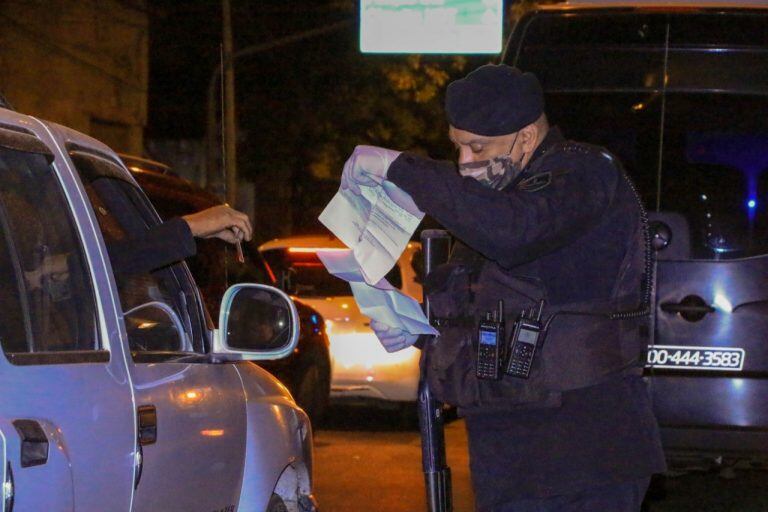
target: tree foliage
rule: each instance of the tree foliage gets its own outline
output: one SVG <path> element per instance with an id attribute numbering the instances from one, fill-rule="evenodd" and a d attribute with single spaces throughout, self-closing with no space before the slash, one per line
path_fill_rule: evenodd
<path id="1" fill-rule="evenodd" d="M 319 210 L 337 187 L 343 163 L 358 143 L 421 152 L 437 158 L 452 158 L 453 150 L 446 136 L 447 128 L 443 110 L 445 85 L 493 57 L 363 55 L 359 51 L 357 19 L 358 0 L 232 0 L 236 51 L 347 19 L 351 21 L 345 28 L 238 60 L 235 65 L 238 125 L 238 166 L 241 177 L 256 184 L 256 207 L 264 236 L 275 236 L 311 228 Z M 152 131 L 163 138 L 182 133 L 186 137 L 203 136 L 205 93 L 211 70 L 217 66 L 220 22 L 220 3 L 177 3 L 170 0 L 152 0 L 153 9 L 164 16 L 153 15 L 153 88 L 163 94 L 153 94 L 151 118 L 169 125 L 167 130 L 153 125 Z M 531 1 L 509 2 L 508 22 Z M 183 96 L 173 93 L 181 88 L 187 92 Z"/>
<path id="2" fill-rule="evenodd" d="M 363 55 L 359 52 L 356 27 L 352 25 L 347 29 L 303 44 L 274 51 L 238 66 L 238 109 L 240 134 L 240 171 L 255 182 L 263 204 L 275 197 L 290 197 L 293 205 L 292 226 L 280 228 L 292 231 L 310 230 L 314 226 L 317 215 L 336 189 L 344 162 L 357 144 L 371 144 L 395 149 L 416 151 L 439 158 L 450 158 L 452 153 L 443 110 L 444 91 L 447 84 L 488 59 L 483 58 L 471 60 L 464 57 Z"/>

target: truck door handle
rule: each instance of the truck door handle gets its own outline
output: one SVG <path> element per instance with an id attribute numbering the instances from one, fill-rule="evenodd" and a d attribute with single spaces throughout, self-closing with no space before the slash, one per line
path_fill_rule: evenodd
<path id="1" fill-rule="evenodd" d="M 143 447 L 139 443 L 135 457 L 134 465 L 135 467 L 134 490 L 138 488 L 143 472 L 143 458 L 144 456 L 143 451 Z"/>
<path id="2" fill-rule="evenodd" d="M 6 466 L 6 476 L 2 491 L 2 498 L 5 512 L 13 512 L 15 497 L 15 487 L 12 467 L 9 461 Z"/>
<path id="3" fill-rule="evenodd" d="M 12 422 L 19 435 L 21 440 L 21 467 L 23 468 L 47 464 L 49 448 L 49 442 L 43 429 L 37 421 L 28 419 L 19 419 Z"/>
<path id="4" fill-rule="evenodd" d="M 143 473 L 144 457 L 143 446 L 156 443 L 157 437 L 157 420 L 156 407 L 153 405 L 144 405 L 137 408 L 137 451 L 135 455 L 135 469 L 134 490 L 138 487 Z"/>
<path id="5" fill-rule="evenodd" d="M 717 311 L 713 307 L 707 304 L 701 297 L 694 295 L 689 295 L 682 299 L 679 303 L 668 302 L 660 305 L 662 311 L 667 313 L 678 314 L 687 321 L 695 322 L 701 320 L 708 314 Z"/>
<path id="6" fill-rule="evenodd" d="M 144 446 L 154 444 L 157 439 L 157 415 L 155 405 L 144 405 L 137 408 L 138 428 L 138 442 L 140 446 Z"/>

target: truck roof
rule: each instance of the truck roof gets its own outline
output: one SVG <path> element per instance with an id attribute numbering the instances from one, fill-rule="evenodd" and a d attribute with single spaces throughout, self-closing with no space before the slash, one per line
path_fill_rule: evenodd
<path id="1" fill-rule="evenodd" d="M 569 0 L 563 3 L 539 5 L 537 9 L 548 11 L 584 10 L 601 9 L 621 9 L 680 10 L 719 9 L 737 10 L 742 9 L 768 9 L 768 0 L 743 0 L 737 1 L 715 0 L 638 0 L 634 1 L 622 0 Z"/>

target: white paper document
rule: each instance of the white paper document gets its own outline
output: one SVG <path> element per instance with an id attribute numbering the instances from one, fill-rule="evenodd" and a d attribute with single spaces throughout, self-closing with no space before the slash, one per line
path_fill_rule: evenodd
<path id="1" fill-rule="evenodd" d="M 318 219 L 347 246 L 352 250 L 364 282 L 374 286 L 392 269 L 424 215 L 417 207 L 409 195 L 390 182 L 384 181 L 381 186 L 361 186 L 361 195 L 357 195 L 350 190 L 340 190 L 334 197 L 321 214 Z"/>
<path id="2" fill-rule="evenodd" d="M 331 274 L 349 282 L 355 299 L 362 314 L 372 319 L 402 330 L 411 334 L 438 334 L 437 330 L 430 325 L 418 302 L 412 298 L 402 293 L 383 278 L 374 285 L 366 283 L 353 251 L 328 251 L 318 250 L 317 255 Z"/>

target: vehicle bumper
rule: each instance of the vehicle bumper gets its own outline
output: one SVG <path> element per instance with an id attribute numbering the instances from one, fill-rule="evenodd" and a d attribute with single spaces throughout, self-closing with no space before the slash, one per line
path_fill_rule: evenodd
<path id="1" fill-rule="evenodd" d="M 417 396 L 420 350 L 410 347 L 394 353 L 387 353 L 372 332 L 353 335 L 331 337 L 331 351 L 333 363 L 330 398 L 334 402 L 356 397 L 364 399 L 400 402 L 415 401 Z"/>
<path id="2" fill-rule="evenodd" d="M 768 395 L 768 379 L 745 376 L 736 373 L 731 376 L 677 375 L 655 375 L 649 378 L 653 406 L 660 428 L 663 445 L 668 458 L 673 465 L 680 461 L 714 461 L 719 464 L 726 459 L 760 462 L 768 461 L 768 410 L 765 406 L 765 399 Z"/>
<path id="3" fill-rule="evenodd" d="M 687 468 L 708 469 L 714 466 L 733 464 L 737 462 L 750 464 L 755 467 L 768 467 L 768 432 L 760 432 L 730 428 L 716 429 L 684 428 L 668 428 L 662 427 L 661 432 L 662 441 L 667 458 L 672 468 Z"/>
<path id="4" fill-rule="evenodd" d="M 354 406 L 360 406 L 387 409 L 394 409 L 405 403 L 416 403 L 416 398 L 415 394 L 406 393 L 385 395 L 376 389 L 366 388 L 354 386 L 333 389 L 330 398 L 331 405 Z"/>

